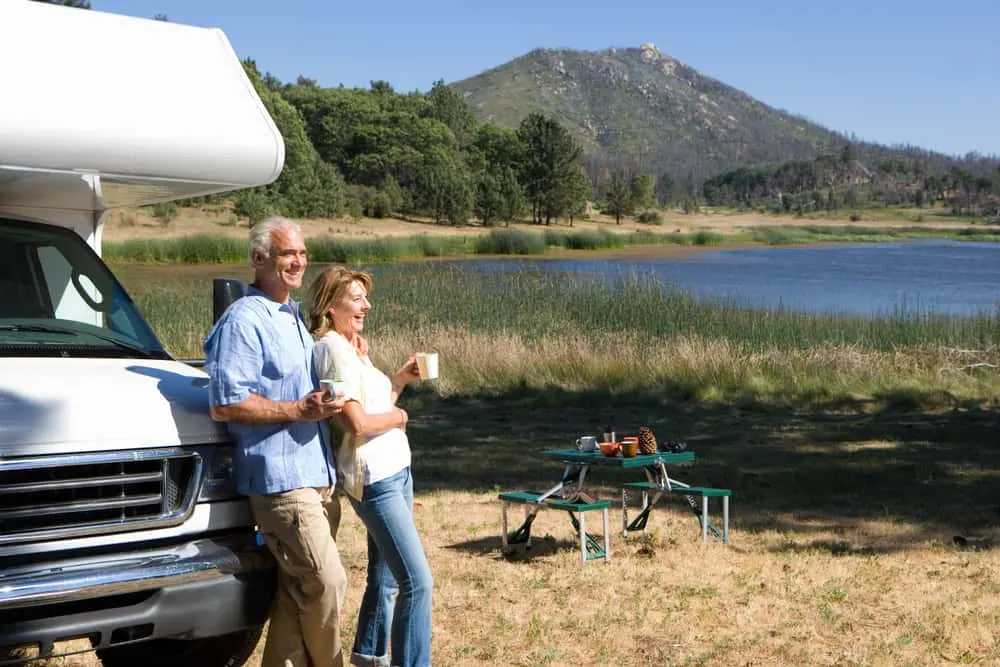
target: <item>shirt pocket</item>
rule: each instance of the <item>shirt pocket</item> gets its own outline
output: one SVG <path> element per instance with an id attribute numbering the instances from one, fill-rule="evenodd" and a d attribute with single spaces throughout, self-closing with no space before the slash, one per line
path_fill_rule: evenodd
<path id="1" fill-rule="evenodd" d="M 273 382 L 296 383 L 302 374 L 308 370 L 302 345 L 298 338 L 290 336 L 282 337 L 279 333 L 271 337 L 269 349 L 265 350 L 262 373 L 264 377 Z"/>

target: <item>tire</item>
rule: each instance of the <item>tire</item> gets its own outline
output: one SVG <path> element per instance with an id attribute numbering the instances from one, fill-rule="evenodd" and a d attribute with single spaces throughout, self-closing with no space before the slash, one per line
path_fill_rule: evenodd
<path id="1" fill-rule="evenodd" d="M 262 634 L 263 626 L 257 626 L 226 635 L 190 640 L 159 639 L 95 651 L 104 667 L 242 667 L 253 653 Z"/>

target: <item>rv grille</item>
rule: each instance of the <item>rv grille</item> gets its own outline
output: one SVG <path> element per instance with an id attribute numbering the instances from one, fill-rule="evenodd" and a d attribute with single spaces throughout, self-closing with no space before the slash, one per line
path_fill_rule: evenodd
<path id="1" fill-rule="evenodd" d="M 203 461 L 196 453 L 175 449 L 160 449 L 45 457 L 0 459 L 0 545 L 72 537 L 80 537 L 172 525 L 183 521 L 192 510 Z"/>

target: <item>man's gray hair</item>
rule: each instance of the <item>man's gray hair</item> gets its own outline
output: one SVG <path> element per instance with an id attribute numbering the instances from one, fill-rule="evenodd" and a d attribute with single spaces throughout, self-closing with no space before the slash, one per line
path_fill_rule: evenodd
<path id="1" fill-rule="evenodd" d="M 250 229 L 249 236 L 248 259 L 252 265 L 254 252 L 262 254 L 265 258 L 269 258 L 272 250 L 273 232 L 278 230 L 291 229 L 301 233 L 301 226 L 296 222 L 288 218 L 277 216 L 272 216 L 256 224 Z"/>

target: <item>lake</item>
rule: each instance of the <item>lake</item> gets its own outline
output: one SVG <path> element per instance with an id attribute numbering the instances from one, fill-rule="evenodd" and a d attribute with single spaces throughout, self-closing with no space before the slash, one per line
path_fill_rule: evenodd
<path id="1" fill-rule="evenodd" d="M 995 312 L 1000 298 L 1000 244 L 943 240 L 791 247 L 768 247 L 721 250 L 694 254 L 689 257 L 662 259 L 516 259 L 464 260 L 449 263 L 469 270 L 491 272 L 525 270 L 568 273 L 588 279 L 621 280 L 634 276 L 653 279 L 677 287 L 702 298 L 759 308 L 869 315 L 899 312 L 928 312 L 968 316 L 984 310 Z"/>

